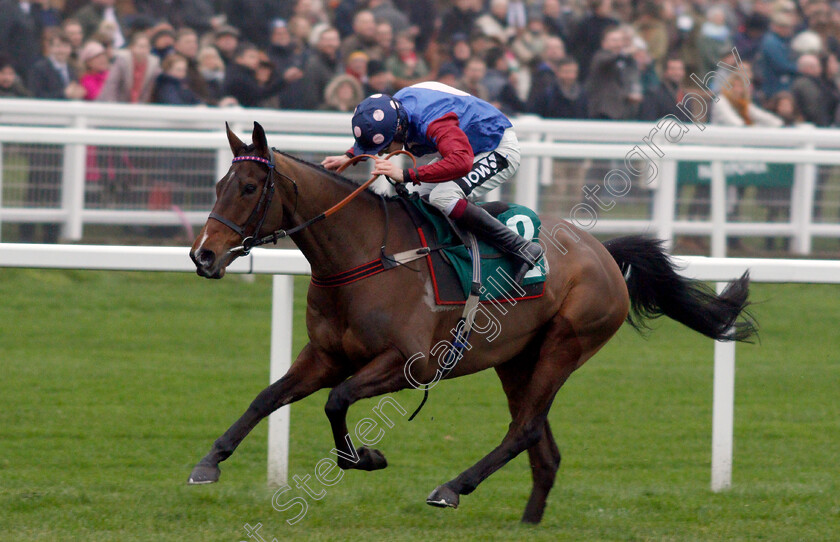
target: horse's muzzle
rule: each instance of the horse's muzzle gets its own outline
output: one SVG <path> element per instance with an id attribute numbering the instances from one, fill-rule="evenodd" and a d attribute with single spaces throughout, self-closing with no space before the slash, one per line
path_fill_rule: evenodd
<path id="1" fill-rule="evenodd" d="M 224 275 L 224 266 L 220 265 L 214 252 L 207 249 L 202 248 L 197 251 L 191 251 L 190 256 L 196 267 L 196 271 L 198 275 L 206 278 L 219 279 Z"/>

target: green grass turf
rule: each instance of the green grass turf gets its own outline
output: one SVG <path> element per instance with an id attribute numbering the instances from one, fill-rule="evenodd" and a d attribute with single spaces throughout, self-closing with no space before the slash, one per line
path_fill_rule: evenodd
<path id="1" fill-rule="evenodd" d="M 428 493 L 472 464 L 500 441 L 509 421 L 503 394 L 493 371 L 440 384 L 415 422 L 399 418 L 377 446 L 389 460 L 389 468 L 373 473 L 350 471 L 332 488 L 310 480 L 312 488 L 327 492 L 319 502 L 310 497 L 307 515 L 292 527 L 285 522 L 297 511 L 275 512 L 266 484 L 266 424 L 261 424 L 224 465 L 220 484 L 192 487 L 184 484 L 191 467 L 268 382 L 270 277 L 258 277 L 252 284 L 233 276 L 211 282 L 191 275 L 1 269 L 0 284 L 0 540 L 136 540 L 248 541 L 243 525 L 261 523 L 265 540 L 730 540 L 837 540 L 840 532 L 840 441 L 839 288 L 832 286 L 754 285 L 755 313 L 762 327 L 762 344 L 738 346 L 733 489 L 717 495 L 709 491 L 712 372 L 712 342 L 671 322 L 661 321 L 647 340 L 625 327 L 600 354 L 576 373 L 559 393 L 550 417 L 564 460 L 542 525 L 525 527 L 518 522 L 530 490 L 530 474 L 525 453 L 488 479 L 455 510 L 430 508 L 423 502 Z M 318 462 L 333 446 L 323 408 L 325 391 L 292 406 L 290 475 L 311 476 Z M 295 354 L 306 341 L 302 320 L 306 279 L 296 280 Z M 393 396 L 411 412 L 422 395 L 413 389 Z M 370 414 L 374 401 L 363 401 L 352 408 L 350 423 Z M 280 502 L 306 494 L 294 487 Z"/>

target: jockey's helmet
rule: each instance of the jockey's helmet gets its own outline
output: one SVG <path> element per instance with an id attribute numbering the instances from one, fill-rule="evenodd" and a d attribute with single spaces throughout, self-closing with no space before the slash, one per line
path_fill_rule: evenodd
<path id="1" fill-rule="evenodd" d="M 388 146 L 395 138 L 399 130 L 401 105 L 399 101 L 386 94 L 374 94 L 361 102 L 357 107 L 352 118 L 352 126 L 355 139 L 353 150 L 353 155 L 367 154 L 376 155 Z"/>

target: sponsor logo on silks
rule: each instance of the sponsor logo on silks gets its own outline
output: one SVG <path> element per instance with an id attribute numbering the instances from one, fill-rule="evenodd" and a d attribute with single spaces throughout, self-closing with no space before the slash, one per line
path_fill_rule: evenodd
<path id="1" fill-rule="evenodd" d="M 474 187 L 480 185 L 508 166 L 507 160 L 497 152 L 493 151 L 483 158 L 474 163 L 473 168 L 467 175 L 461 178 L 463 182 Z"/>

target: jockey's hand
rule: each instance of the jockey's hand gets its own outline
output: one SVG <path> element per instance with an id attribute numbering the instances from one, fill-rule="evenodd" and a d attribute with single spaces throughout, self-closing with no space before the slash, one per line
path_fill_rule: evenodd
<path id="1" fill-rule="evenodd" d="M 372 174 L 375 175 L 384 175 L 390 178 L 395 182 L 403 182 L 403 170 L 396 164 L 382 158 L 376 157 L 375 160 L 375 165 Z"/>
<path id="2" fill-rule="evenodd" d="M 336 156 L 328 156 L 323 160 L 321 164 L 325 169 L 329 170 L 334 171 L 338 169 L 351 159 L 346 155 L 338 155 Z"/>

